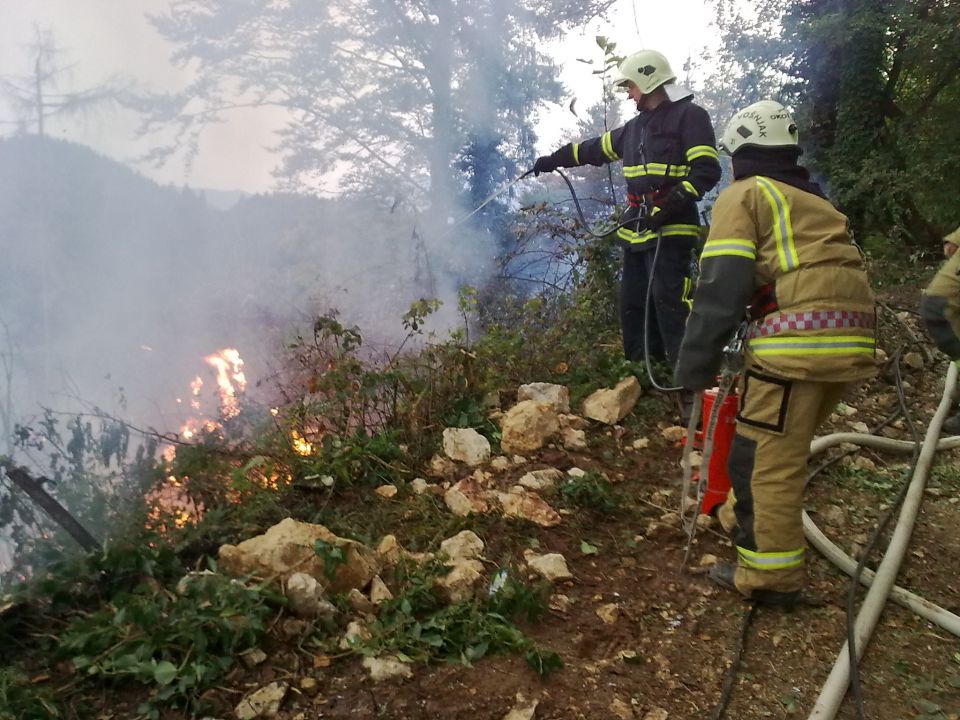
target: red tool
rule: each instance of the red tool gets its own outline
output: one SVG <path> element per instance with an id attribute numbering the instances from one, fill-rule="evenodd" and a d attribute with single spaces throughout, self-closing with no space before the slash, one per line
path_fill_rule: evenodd
<path id="1" fill-rule="evenodd" d="M 726 501 L 730 485 L 727 467 L 728 457 L 735 432 L 735 428 L 738 400 L 735 390 L 731 389 L 722 401 L 713 430 L 712 448 L 708 462 L 707 486 L 703 494 L 699 510 L 700 514 L 709 514 L 719 505 Z M 704 390 L 702 401 L 701 427 L 710 430 L 709 423 L 711 412 L 719 393 L 719 388 Z M 704 430 L 695 433 L 694 449 L 703 450 Z M 699 472 L 692 479 L 699 481 Z"/>

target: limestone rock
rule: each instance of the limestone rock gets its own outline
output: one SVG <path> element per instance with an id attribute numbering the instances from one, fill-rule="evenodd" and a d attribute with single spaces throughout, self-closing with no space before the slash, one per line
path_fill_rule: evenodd
<path id="1" fill-rule="evenodd" d="M 516 696 L 516 701 L 514 706 L 501 720 L 533 720 L 540 700 L 535 700 L 528 701 L 523 694 L 518 692 Z"/>
<path id="2" fill-rule="evenodd" d="M 464 463 L 470 466 L 479 465 L 487 461 L 490 457 L 491 450 L 489 440 L 472 428 L 446 428 L 443 432 L 443 449 L 446 456 L 455 461 Z"/>
<path id="3" fill-rule="evenodd" d="M 441 543 L 440 550 L 448 559 L 448 564 L 454 564 L 463 560 L 476 560 L 481 558 L 484 548 L 484 543 L 473 531 L 465 530 L 456 535 L 446 539 Z"/>
<path id="4" fill-rule="evenodd" d="M 635 716 L 633 709 L 630 704 L 620 698 L 614 698 L 609 707 L 609 709 L 612 715 L 621 720 L 633 720 Z"/>
<path id="5" fill-rule="evenodd" d="M 326 600 L 323 587 L 316 578 L 306 573 L 297 572 L 290 575 L 285 584 L 285 592 L 290 608 L 294 615 L 303 618 L 329 617 L 336 614 L 336 607 Z"/>
<path id="6" fill-rule="evenodd" d="M 379 605 L 388 600 L 393 599 L 393 594 L 379 576 L 375 576 L 371 582 L 369 597 L 370 601 L 374 606 Z"/>
<path id="7" fill-rule="evenodd" d="M 683 439 L 686 433 L 685 427 L 677 426 L 672 426 L 665 428 L 661 431 L 661 435 L 669 442 L 678 442 Z"/>
<path id="8" fill-rule="evenodd" d="M 836 505 L 828 505 L 818 512 L 819 517 L 828 525 L 835 528 L 842 528 L 846 523 L 846 515 L 842 508 Z"/>
<path id="9" fill-rule="evenodd" d="M 310 698 L 316 697 L 319 693 L 320 689 L 320 685 L 316 679 L 311 677 L 302 677 L 298 682 L 298 688 L 303 694 Z"/>
<path id="10" fill-rule="evenodd" d="M 526 488 L 534 490 L 542 490 L 554 487 L 557 481 L 563 477 L 563 472 L 554 468 L 547 468 L 528 472 L 519 479 L 518 484 Z"/>
<path id="11" fill-rule="evenodd" d="M 219 551 L 220 566 L 224 572 L 238 576 L 253 574 L 263 578 L 279 578 L 283 583 L 295 572 L 305 573 L 319 580 L 326 590 L 332 592 L 345 592 L 352 588 L 364 588 L 381 569 L 381 560 L 373 550 L 358 542 L 339 537 L 322 525 L 299 522 L 290 517 L 268 529 L 263 535 L 251 538 L 236 545 L 222 545 Z M 337 565 L 333 579 L 326 579 L 324 559 L 315 553 L 314 544 L 317 539 L 343 549 L 345 562 Z"/>
<path id="12" fill-rule="evenodd" d="M 498 473 L 501 473 L 507 470 L 511 467 L 511 461 L 505 456 L 501 455 L 496 457 L 491 461 L 490 466 L 492 470 Z"/>
<path id="13" fill-rule="evenodd" d="M 533 493 L 525 492 L 521 493 L 497 493 L 497 497 L 501 505 L 504 515 L 525 520 L 543 527 L 552 527 L 561 523 L 560 515 L 541 498 Z"/>
<path id="14" fill-rule="evenodd" d="M 912 369 L 921 369 L 924 364 L 923 358 L 921 354 L 917 352 L 909 352 L 902 357 L 905 365 Z"/>
<path id="15" fill-rule="evenodd" d="M 577 467 L 572 467 L 567 471 L 567 475 L 572 478 L 577 479 L 586 476 L 587 472 L 581 468 Z"/>
<path id="16" fill-rule="evenodd" d="M 368 597 L 359 590 L 355 588 L 347 592 L 347 600 L 354 611 L 364 614 L 373 614 L 375 611 L 375 607 Z"/>
<path id="17" fill-rule="evenodd" d="M 371 638 L 371 633 L 363 623 L 358 620 L 354 620 L 349 623 L 339 643 L 340 650 L 349 650 L 355 645 Z"/>
<path id="18" fill-rule="evenodd" d="M 503 417 L 501 444 L 506 452 L 514 453 L 535 451 L 543 447 L 547 440 L 559 431 L 559 421 L 557 413 L 551 404 L 528 400 L 517 403 Z"/>
<path id="19" fill-rule="evenodd" d="M 451 568 L 447 575 L 437 580 L 436 584 L 448 602 L 453 603 L 461 602 L 471 599 L 474 595 L 477 585 L 482 578 L 483 564 L 478 560 L 458 560 Z"/>
<path id="20" fill-rule="evenodd" d="M 284 682 L 273 682 L 245 696 L 235 708 L 235 714 L 238 720 L 253 720 L 257 718 L 265 718 L 274 717 L 279 713 L 280 707 L 289 689 L 289 685 Z"/>
<path id="21" fill-rule="evenodd" d="M 648 448 L 650 442 L 648 438 L 639 438 L 634 440 L 631 446 L 634 450 L 640 450 Z"/>
<path id="22" fill-rule="evenodd" d="M 431 486 L 432 485 L 422 478 L 415 478 L 410 482 L 410 487 L 414 494 L 420 495 L 428 491 Z"/>
<path id="23" fill-rule="evenodd" d="M 460 481 L 445 492 L 444 499 L 447 506 L 455 515 L 466 516 L 472 513 L 485 513 L 490 507 L 485 499 L 486 493 L 480 486 L 478 482 L 471 476 Z"/>
<path id="24" fill-rule="evenodd" d="M 567 428 L 561 431 L 561 441 L 564 447 L 569 450 L 583 450 L 587 448 L 586 434 L 584 430 L 579 430 L 571 428 Z"/>
<path id="25" fill-rule="evenodd" d="M 616 623 L 619 617 L 619 606 L 615 603 L 610 603 L 600 606 L 595 610 L 595 614 L 601 619 L 604 624 L 610 625 Z"/>
<path id="26" fill-rule="evenodd" d="M 561 430 L 571 429 L 576 430 L 586 430 L 589 425 L 588 421 L 584 418 L 580 416 L 572 414 L 560 414 L 558 417 Z"/>
<path id="27" fill-rule="evenodd" d="M 669 714 L 666 710 L 655 706 L 644 715 L 643 720 L 668 720 Z"/>
<path id="28" fill-rule="evenodd" d="M 412 670 L 409 664 L 404 663 L 395 658 L 391 657 L 376 658 L 372 657 L 365 657 L 362 662 L 363 667 L 367 670 L 371 678 L 375 682 L 380 682 L 394 678 L 408 678 L 412 677 Z"/>
<path id="29" fill-rule="evenodd" d="M 613 389 L 600 389 L 591 394 L 583 403 L 583 416 L 609 425 L 614 425 L 632 411 L 642 392 L 641 386 L 633 375 L 619 382 Z"/>
<path id="30" fill-rule="evenodd" d="M 254 648 L 239 655 L 241 662 L 246 668 L 251 669 L 261 664 L 267 660 L 267 655 L 261 648 Z"/>
<path id="31" fill-rule="evenodd" d="M 570 408 L 569 401 L 569 391 L 567 387 L 556 384 L 537 382 L 523 385 L 518 388 L 517 397 L 518 402 L 530 400 L 549 404 L 559 413 L 569 413 Z"/>
<path id="32" fill-rule="evenodd" d="M 539 555 L 529 552 L 529 554 L 525 553 L 526 562 L 529 568 L 548 581 L 553 582 L 559 580 L 569 579 L 573 577 L 567 565 L 566 560 L 562 554 L 558 553 L 552 553 Z"/>
<path id="33" fill-rule="evenodd" d="M 446 457 L 439 455 L 434 455 L 429 462 L 426 472 L 429 476 L 439 478 L 451 478 L 457 471 L 457 466 L 453 461 Z"/>
<path id="34" fill-rule="evenodd" d="M 384 499 L 389 499 L 395 497 L 398 493 L 398 489 L 395 485 L 389 484 L 376 487 L 373 492 Z"/>

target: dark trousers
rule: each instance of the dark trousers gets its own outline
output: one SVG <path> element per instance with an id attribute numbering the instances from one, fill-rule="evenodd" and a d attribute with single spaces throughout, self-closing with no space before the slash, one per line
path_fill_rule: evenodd
<path id="1" fill-rule="evenodd" d="M 645 308 L 649 283 L 652 306 L 649 313 L 650 326 L 648 340 L 651 360 L 666 361 L 672 369 L 675 365 L 692 299 L 690 268 L 692 248 L 688 242 L 667 238 L 661 240 L 654 268 L 654 246 L 639 252 L 625 248 L 620 294 L 620 314 L 625 358 L 632 361 L 644 361 L 644 336 Z"/>

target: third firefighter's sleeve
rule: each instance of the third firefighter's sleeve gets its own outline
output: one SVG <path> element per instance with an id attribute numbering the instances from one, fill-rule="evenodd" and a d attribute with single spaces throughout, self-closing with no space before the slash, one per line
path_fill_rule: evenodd
<path id="1" fill-rule="evenodd" d="M 681 130 L 681 136 L 686 162 L 689 168 L 687 176 L 681 183 L 684 188 L 693 198 L 698 199 L 715 187 L 722 175 L 716 147 L 715 134 L 708 113 L 698 105 L 691 105 L 685 115 Z"/>
<path id="2" fill-rule="evenodd" d="M 731 338 L 743 318 L 753 292 L 757 242 L 752 196 L 743 192 L 743 188 L 735 185 L 721 193 L 713 209 L 711 229 L 702 253 L 700 276 L 681 346 L 674 378 L 676 384 L 690 390 L 699 390 L 713 386 L 721 364 L 723 348 Z"/>
<path id="3" fill-rule="evenodd" d="M 960 359 L 960 274 L 960 251 L 942 266 L 922 296 L 920 304 L 920 313 L 928 332 L 940 350 L 955 360 Z"/>

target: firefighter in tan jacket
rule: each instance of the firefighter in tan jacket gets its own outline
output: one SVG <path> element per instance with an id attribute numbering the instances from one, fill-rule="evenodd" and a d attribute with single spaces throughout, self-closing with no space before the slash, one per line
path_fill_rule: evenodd
<path id="1" fill-rule="evenodd" d="M 960 361 L 960 254 L 956 251 L 960 242 L 960 227 L 944 238 L 943 247 L 948 260 L 939 270 L 923 294 L 920 304 L 920 314 L 928 332 L 936 343 L 939 349 L 955 361 Z M 960 433 L 960 412 L 956 412 L 943 423 L 943 432 L 955 435 Z"/>
<path id="2" fill-rule="evenodd" d="M 805 543 L 802 526 L 802 501 L 810 443 L 816 429 L 834 408 L 848 384 L 868 378 L 874 371 L 874 300 L 859 252 L 850 239 L 847 218 L 834 208 L 798 162 L 798 130 L 787 110 L 777 102 L 761 101 L 736 114 L 725 130 L 719 146 L 731 155 L 735 181 L 720 194 L 713 209 L 710 232 L 701 257 L 701 274 L 681 347 L 675 378 L 677 384 L 694 392 L 714 386 L 720 369 L 723 349 L 746 316 L 751 319 L 745 339 L 745 366 L 740 382 L 740 404 L 728 468 L 733 491 L 730 502 L 736 519 L 737 566 L 720 562 L 711 573 L 712 578 L 757 601 L 781 604 L 796 603 L 804 582 Z"/>

